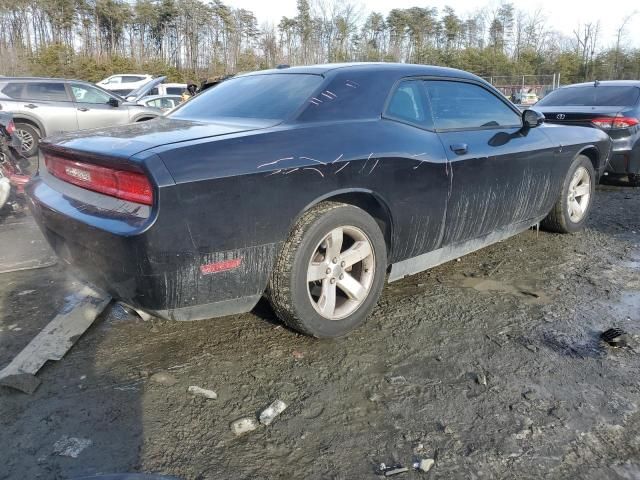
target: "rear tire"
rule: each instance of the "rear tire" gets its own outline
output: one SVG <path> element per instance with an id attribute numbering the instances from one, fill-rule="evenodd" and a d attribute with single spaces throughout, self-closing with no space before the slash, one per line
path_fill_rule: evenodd
<path id="1" fill-rule="evenodd" d="M 548 216 L 541 222 L 541 226 L 546 230 L 559 233 L 574 233 L 583 229 L 589 214 L 592 205 L 595 187 L 595 172 L 590 159 L 582 154 L 575 158 L 568 171 L 564 181 L 560 195 Z"/>
<path id="2" fill-rule="evenodd" d="M 385 239 L 377 223 L 366 211 L 351 205 L 334 202 L 323 202 L 304 213 L 292 230 L 277 259 L 268 286 L 268 298 L 277 316 L 288 326 L 304 334 L 319 338 L 330 338 L 345 335 L 363 323 L 376 305 L 385 281 L 387 264 Z"/>
<path id="3" fill-rule="evenodd" d="M 38 151 L 40 139 L 41 139 L 40 132 L 34 127 L 28 124 L 22 123 L 15 123 L 16 130 L 16 134 L 23 142 L 21 149 L 22 154 L 26 157 L 34 156 Z"/>

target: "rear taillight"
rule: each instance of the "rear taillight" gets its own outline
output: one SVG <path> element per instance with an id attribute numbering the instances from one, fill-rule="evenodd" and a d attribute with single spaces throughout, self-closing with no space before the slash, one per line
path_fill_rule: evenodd
<path id="1" fill-rule="evenodd" d="M 5 128 L 8 134 L 11 136 L 15 133 L 15 125 L 13 121 L 12 120 L 8 122 Z"/>
<path id="2" fill-rule="evenodd" d="M 129 171 L 110 168 L 87 163 L 74 161 L 50 155 L 45 155 L 45 163 L 48 171 L 57 178 L 72 184 L 117 198 L 147 205 L 153 205 L 153 190 L 149 180 L 144 174 Z"/>
<path id="3" fill-rule="evenodd" d="M 628 128 L 639 124 L 640 122 L 638 119 L 631 117 L 618 116 L 614 117 L 604 117 L 592 119 L 591 122 L 594 125 L 602 129 L 617 129 Z"/>

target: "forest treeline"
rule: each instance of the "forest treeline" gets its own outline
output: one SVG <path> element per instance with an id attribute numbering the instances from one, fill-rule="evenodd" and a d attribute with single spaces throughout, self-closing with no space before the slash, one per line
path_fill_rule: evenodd
<path id="1" fill-rule="evenodd" d="M 640 78 L 640 49 L 627 48 L 625 37 L 629 16 L 620 23 L 615 38 L 603 38 L 597 22 L 575 25 L 574 31 L 561 33 L 549 28 L 552 11 L 524 12 L 511 3 L 477 9 L 474 13 L 461 13 L 450 7 L 442 8 L 418 7 L 391 10 L 387 15 L 368 11 L 355 0 L 297 0 L 297 13 L 293 18 L 284 17 L 276 24 L 260 24 L 253 12 L 216 0 L 0 0 L 0 75 L 39 75 L 73 77 L 96 81 L 112 73 L 139 72 L 168 75 L 173 80 L 197 79 L 288 64 L 292 65 L 344 61 L 395 61 L 441 65 L 464 69 L 485 77 L 529 74 L 544 75 L 560 74 L 563 83 L 594 79 Z"/>

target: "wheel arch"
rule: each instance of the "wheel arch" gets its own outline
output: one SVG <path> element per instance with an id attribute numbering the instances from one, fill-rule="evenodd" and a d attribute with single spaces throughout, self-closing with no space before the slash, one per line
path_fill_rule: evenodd
<path id="1" fill-rule="evenodd" d="M 601 176 L 600 175 L 600 170 L 601 164 L 600 164 L 602 156 L 597 146 L 593 145 L 588 145 L 583 147 L 582 147 L 576 156 L 583 155 L 590 159 L 597 177 Z"/>
<path id="2" fill-rule="evenodd" d="M 46 131 L 42 122 L 35 118 L 29 115 L 23 114 L 13 114 L 13 119 L 15 124 L 21 123 L 29 125 L 37 129 L 40 134 L 40 137 L 43 138 L 46 136 Z"/>
<path id="3" fill-rule="evenodd" d="M 304 213 L 315 206 L 325 201 L 333 201 L 347 204 L 355 206 L 365 211 L 375 219 L 379 226 L 383 234 L 387 249 L 387 257 L 391 258 L 393 247 L 393 238 L 394 226 L 393 217 L 390 209 L 386 201 L 372 190 L 360 188 L 348 188 L 329 192 L 315 199 L 304 207 L 296 216 L 289 227 L 289 232 Z"/>

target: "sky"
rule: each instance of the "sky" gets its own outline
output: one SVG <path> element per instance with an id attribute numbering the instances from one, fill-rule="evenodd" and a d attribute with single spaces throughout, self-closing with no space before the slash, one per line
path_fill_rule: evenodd
<path id="1" fill-rule="evenodd" d="M 617 30 L 625 18 L 636 11 L 627 25 L 625 42 L 626 46 L 640 47 L 640 3 L 633 0 L 612 1 L 594 0 L 538 0 L 518 1 L 511 1 L 518 9 L 531 12 L 541 9 L 545 12 L 551 28 L 570 37 L 579 23 L 596 22 L 600 20 L 601 29 L 600 46 L 605 47 L 615 45 Z M 375 11 L 386 14 L 391 8 L 408 8 L 413 6 L 442 8 L 448 5 L 454 8 L 459 15 L 474 11 L 485 6 L 497 8 L 500 4 L 500 0 L 359 0 L 351 0 L 361 4 L 365 12 Z M 266 22 L 277 24 L 282 16 L 294 17 L 296 13 L 296 0 L 227 0 L 223 3 L 233 7 L 249 9 L 255 13 L 259 24 Z"/>

